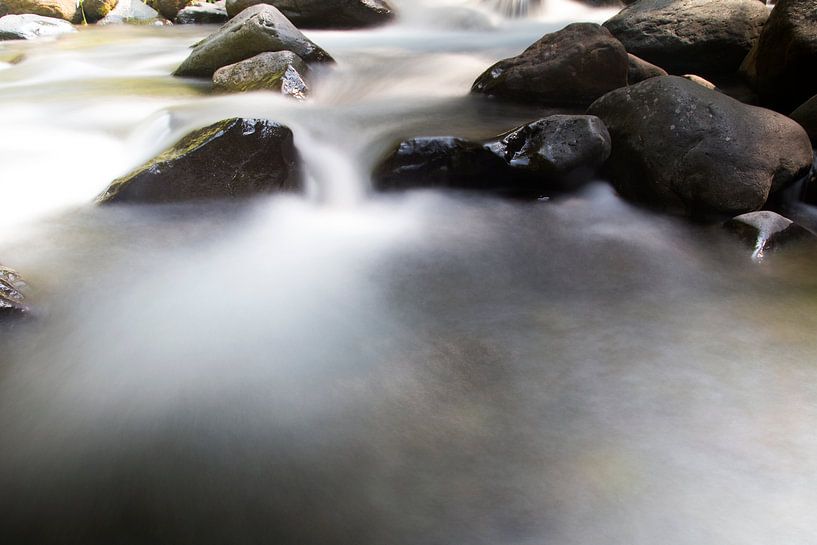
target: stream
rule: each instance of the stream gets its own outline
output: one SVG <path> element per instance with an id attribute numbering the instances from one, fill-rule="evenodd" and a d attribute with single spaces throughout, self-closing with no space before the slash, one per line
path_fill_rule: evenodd
<path id="1" fill-rule="evenodd" d="M 216 96 L 205 83 L 169 76 L 195 43 L 216 27 L 90 27 L 55 41 L 0 43 L 0 60 L 23 54 L 20 64 L 0 63 L 0 262 L 22 272 L 31 286 L 32 319 L 0 330 L 0 543 L 12 545 L 242 545 L 246 544 L 397 545 L 814 545 L 817 527 L 817 258 L 783 251 L 755 264 L 748 249 L 719 230 L 660 215 L 626 204 L 602 179 L 559 199 L 519 202 L 458 192 L 420 191 L 377 196 L 370 189 L 369 173 L 381 155 L 400 139 L 424 134 L 486 138 L 553 112 L 467 95 L 472 81 L 495 60 L 516 54 L 545 34 L 578 20 L 601 22 L 615 11 L 553 0 L 522 18 L 506 19 L 482 1 L 403 0 L 397 23 L 376 30 L 306 32 L 339 62 L 318 77 L 312 98 L 302 103 L 269 92 Z M 111 181 L 159 153 L 192 129 L 232 116 L 266 117 L 291 126 L 307 170 L 307 196 L 261 196 L 248 202 L 98 207 L 92 201 Z"/>

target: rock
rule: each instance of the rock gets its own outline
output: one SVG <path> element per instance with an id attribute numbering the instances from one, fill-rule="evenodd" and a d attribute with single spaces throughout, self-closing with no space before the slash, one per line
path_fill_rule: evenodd
<path id="1" fill-rule="evenodd" d="M 669 75 L 665 70 L 634 55 L 628 53 L 628 84 L 632 85 L 653 77 L 664 76 Z"/>
<path id="2" fill-rule="evenodd" d="M 768 251 L 773 250 L 794 242 L 803 242 L 807 241 L 814 243 L 817 239 L 811 232 L 790 220 L 774 212 L 768 211 L 759 211 L 740 215 L 726 222 L 723 227 L 737 236 L 753 250 L 752 258 L 757 261 L 762 261 Z"/>
<path id="3" fill-rule="evenodd" d="M 588 179 L 604 162 L 610 154 L 610 137 L 601 120 L 592 116 L 554 115 L 520 127 L 487 142 L 475 142 L 453 137 L 421 137 L 404 141 L 391 151 L 375 170 L 373 177 L 375 188 L 383 190 L 394 190 L 414 188 L 454 188 L 487 192 L 510 197 L 531 198 L 572 189 L 579 183 Z"/>
<path id="4" fill-rule="evenodd" d="M 774 8 L 755 46 L 744 62 L 741 70 L 753 83 L 763 104 L 782 112 L 789 112 L 817 93 L 817 6 L 817 0 L 780 0 Z"/>
<path id="5" fill-rule="evenodd" d="M 546 35 L 518 56 L 503 60 L 493 65 L 477 79 L 472 88 L 472 92 L 506 99 L 543 105 L 587 105 L 608 91 L 627 85 L 628 56 L 622 45 L 605 29 L 596 24 L 586 23 L 572 24 L 557 32 Z"/>
<path id="6" fill-rule="evenodd" d="M 300 99 L 304 99 L 309 92 L 309 88 L 303 76 L 308 73 L 308 67 L 301 58 L 289 51 L 262 53 L 243 61 L 217 69 L 213 77 L 214 88 L 231 92 L 241 92 L 259 90 L 279 90 L 285 95 Z"/>
<path id="7" fill-rule="evenodd" d="M 26 15 L 7 15 L 0 18 L 0 40 L 8 40 L 31 39 L 56 36 L 77 31 L 70 23 L 63 20 L 54 18 L 28 14 Z"/>
<path id="8" fill-rule="evenodd" d="M 649 79 L 638 84 L 609 93 L 590 106 L 588 112 L 601 118 L 611 134 L 613 148 L 606 170 L 614 186 L 623 197 L 670 211 L 699 216 L 715 214 L 737 214 L 760 209 L 770 194 L 797 180 L 809 171 L 812 159 L 811 145 L 804 130 L 789 118 L 768 110 L 743 104 L 721 93 L 707 89 L 681 77 L 668 76 Z"/>
<path id="9" fill-rule="evenodd" d="M 379 25 L 386 23 L 393 19 L 395 12 L 387 0 L 227 0 L 226 6 L 229 17 L 234 17 L 247 8 L 259 4 L 267 4 L 276 7 L 297 27 L 319 29 L 361 28 Z"/>
<path id="10" fill-rule="evenodd" d="M 180 10 L 190 4 L 194 0 L 153 0 L 152 5 L 162 16 L 171 21 L 175 19 Z"/>
<path id="11" fill-rule="evenodd" d="M 815 95 L 795 110 L 790 116 L 793 119 L 805 128 L 812 142 L 813 146 L 817 147 L 817 95 Z"/>
<path id="12" fill-rule="evenodd" d="M 129 23 L 132 24 L 148 24 L 156 22 L 159 17 L 159 13 L 139 0 L 119 0 L 115 8 L 96 24 L 100 25 Z"/>
<path id="13" fill-rule="evenodd" d="M 0 323 L 9 319 L 21 317 L 30 311 L 25 301 L 25 296 L 22 290 L 27 286 L 18 273 L 12 269 L 0 265 Z"/>
<path id="14" fill-rule="evenodd" d="M 204 2 L 195 2 L 186 6 L 178 12 L 175 19 L 175 23 L 180 24 L 224 24 L 228 19 L 224 1 L 214 3 Z"/>
<path id="15" fill-rule="evenodd" d="M 331 56 L 307 38 L 274 7 L 266 5 L 256 5 L 245 10 L 195 46 L 190 55 L 174 73 L 175 76 L 211 77 L 217 69 L 247 59 L 264 52 L 291 51 L 307 62 L 332 62 Z"/>
<path id="16" fill-rule="evenodd" d="M 0 16 L 11 14 L 21 15 L 26 14 L 39 15 L 45 17 L 49 17 L 77 23 L 81 22 L 82 18 L 76 0 L 0 0 Z"/>
<path id="17" fill-rule="evenodd" d="M 131 173 L 114 181 L 96 201 L 101 204 L 133 202 L 150 203 L 161 203 L 193 200 L 239 198 L 277 191 L 291 191 L 301 188 L 297 156 L 291 130 L 285 126 L 265 120 L 232 118 L 224 120 L 189 134 L 169 149 Z"/>
<path id="18" fill-rule="evenodd" d="M 506 161 L 511 168 L 519 174 L 527 174 L 541 179 L 556 180 L 574 178 L 574 174 L 580 174 L 578 178 L 586 178 L 595 173 L 605 162 L 611 154 L 611 139 L 606 127 L 598 117 L 586 115 L 553 115 L 518 128 L 487 144 L 488 148 Z"/>
<path id="19" fill-rule="evenodd" d="M 627 51 L 647 61 L 658 65 L 674 74 L 693 73 L 709 76 L 735 72 L 759 35 L 768 15 L 768 9 L 756 0 L 641 0 L 623 9 L 603 25 L 623 43 Z"/>
<path id="20" fill-rule="evenodd" d="M 119 0 L 83 0 L 81 4 L 82 13 L 84 13 L 85 21 L 89 23 L 94 23 L 102 19 L 111 12 L 116 6 Z"/>

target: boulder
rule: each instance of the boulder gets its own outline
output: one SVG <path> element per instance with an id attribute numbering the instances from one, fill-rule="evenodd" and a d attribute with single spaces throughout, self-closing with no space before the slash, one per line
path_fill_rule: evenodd
<path id="1" fill-rule="evenodd" d="M 674 74 L 693 73 L 709 76 L 735 72 L 759 35 L 768 15 L 768 9 L 756 0 L 641 0 L 623 9 L 603 25 L 624 44 L 627 51 Z"/>
<path id="2" fill-rule="evenodd" d="M 290 51 L 262 53 L 241 62 L 223 67 L 217 70 L 213 77 L 213 82 L 216 89 L 231 92 L 242 92 L 258 90 L 277 90 L 288 96 L 299 99 L 304 99 L 309 91 L 304 75 L 308 73 L 308 67 L 302 59 Z"/>
<path id="3" fill-rule="evenodd" d="M 546 35 L 519 55 L 494 64 L 477 79 L 472 88 L 472 92 L 517 101 L 543 105 L 578 105 L 585 106 L 609 91 L 627 85 L 628 61 L 626 49 L 605 29 L 592 23 L 575 23 L 557 32 Z"/>
<path id="4" fill-rule="evenodd" d="M 264 52 L 291 51 L 307 62 L 332 62 L 331 56 L 301 33 L 283 14 L 274 7 L 262 4 L 250 7 L 231 20 L 214 33 L 195 45 L 190 55 L 174 73 L 175 76 L 203 77 L 212 77 L 216 69 L 247 59 Z"/>
<path id="5" fill-rule="evenodd" d="M 174 22 L 177 24 L 224 24 L 228 19 L 224 1 L 212 3 L 208 2 L 194 2 L 181 9 L 176 16 Z"/>
<path id="6" fill-rule="evenodd" d="M 665 70 L 634 55 L 628 53 L 628 84 L 632 85 L 653 77 L 664 76 L 669 75 Z"/>
<path id="7" fill-rule="evenodd" d="M 0 16 L 12 14 L 21 15 L 26 14 L 39 15 L 45 17 L 49 17 L 77 23 L 81 22 L 82 17 L 76 0 L 0 0 Z"/>
<path id="8" fill-rule="evenodd" d="M 752 257 L 757 261 L 762 261 L 768 251 L 778 249 L 785 245 L 797 242 L 809 242 L 813 244 L 817 239 L 811 232 L 787 218 L 771 211 L 758 211 L 741 215 L 731 219 L 724 224 L 724 228 L 741 239 L 753 252 Z"/>
<path id="9" fill-rule="evenodd" d="M 359 28 L 369 27 L 384 24 L 393 19 L 395 12 L 387 0 L 227 0 L 226 6 L 229 16 L 233 17 L 249 7 L 258 4 L 268 4 L 277 8 L 294 24 L 300 28 L 322 29 Z"/>
<path id="10" fill-rule="evenodd" d="M 162 16 L 171 21 L 175 19 L 180 10 L 190 4 L 194 0 L 153 0 L 152 5 Z"/>
<path id="11" fill-rule="evenodd" d="M 94 23 L 102 19 L 114 10 L 119 0 L 83 0 L 81 4 L 82 13 L 84 13 L 85 21 L 89 23 Z"/>
<path id="12" fill-rule="evenodd" d="M 56 36 L 77 31 L 72 25 L 64 20 L 36 15 L 7 15 L 0 18 L 0 40 L 8 40 L 31 39 Z"/>
<path id="13" fill-rule="evenodd" d="M 793 119 L 805 128 L 812 142 L 813 146 L 817 147 L 817 95 L 815 95 L 795 110 L 790 116 Z"/>
<path id="14" fill-rule="evenodd" d="M 101 204 L 134 202 L 149 203 L 162 203 L 194 200 L 239 198 L 277 191 L 293 191 L 301 188 L 297 156 L 291 130 L 285 126 L 265 120 L 231 118 L 190 133 L 169 149 L 129 174 L 114 181 L 96 201 Z"/>
<path id="15" fill-rule="evenodd" d="M 789 112 L 817 93 L 817 6 L 817 0 L 780 0 L 774 8 L 755 46 L 744 62 L 741 68 L 743 72 L 753 84 L 763 104 L 782 112 Z"/>
<path id="16" fill-rule="evenodd" d="M 129 23 L 130 24 L 149 24 L 159 21 L 159 13 L 139 0 L 119 0 L 114 9 L 101 20 L 97 22 L 98 25 L 117 24 Z"/>
<path id="17" fill-rule="evenodd" d="M 0 322 L 25 315 L 29 311 L 23 291 L 26 285 L 18 273 L 12 269 L 0 265 Z"/>
<path id="18" fill-rule="evenodd" d="M 804 176 L 810 168 L 812 157 L 811 145 L 804 130 L 791 119 L 766 109 L 746 105 L 723 94 L 677 76 L 650 78 L 638 84 L 611 92 L 591 105 L 588 112 L 601 118 L 612 136 L 612 153 L 605 168 L 614 186 L 623 197 L 673 212 L 699 216 L 737 214 L 756 210 L 762 207 L 769 195 Z"/>
<path id="19" fill-rule="evenodd" d="M 383 190 L 442 187 L 480 191 L 511 197 L 533 198 L 569 190 L 594 174 L 610 155 L 610 137 L 601 120 L 591 116 L 555 115 L 527 124 L 486 142 L 475 142 L 453 137 L 422 137 L 404 141 L 391 151 L 375 170 L 373 177 L 375 188 Z"/>

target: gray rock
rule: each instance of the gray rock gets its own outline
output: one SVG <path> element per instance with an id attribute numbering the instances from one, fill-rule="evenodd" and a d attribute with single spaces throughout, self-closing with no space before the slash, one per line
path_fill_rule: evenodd
<path id="1" fill-rule="evenodd" d="M 617 191 L 626 198 L 674 212 L 700 216 L 715 214 L 731 215 L 761 209 L 770 194 L 797 180 L 809 171 L 812 159 L 811 145 L 804 130 L 789 118 L 769 110 L 743 104 L 723 94 L 676 76 L 650 78 L 638 84 L 609 93 L 590 106 L 588 113 L 601 117 L 611 134 L 613 150 L 606 169 Z"/>
<path id="2" fill-rule="evenodd" d="M 186 6 L 179 11 L 175 18 L 175 24 L 224 24 L 228 19 L 224 1 L 212 3 L 208 2 L 196 2 Z"/>
<path id="3" fill-rule="evenodd" d="M 116 203 L 160 203 L 184 201 L 241 198 L 269 192 L 298 190 L 301 186 L 297 153 L 294 146 L 292 132 L 285 126 L 265 120 L 232 118 L 224 120 L 189 134 L 169 149 L 131 173 L 114 181 L 96 201 L 101 204 Z"/>
<path id="4" fill-rule="evenodd" d="M 174 76 L 211 77 L 217 69 L 247 59 L 264 52 L 291 51 L 307 62 L 332 62 L 331 56 L 301 33 L 283 14 L 274 7 L 262 4 L 250 7 L 231 20 L 214 33 L 197 44 L 189 56 L 174 73 Z"/>
<path id="5" fill-rule="evenodd" d="M 302 59 L 290 51 L 262 53 L 243 61 L 217 69 L 213 77 L 214 87 L 223 91 L 240 92 L 259 90 L 280 90 L 283 94 L 300 99 L 305 98 L 309 91 L 304 75 L 308 73 L 308 67 Z"/>
<path id="6" fill-rule="evenodd" d="M 741 70 L 753 83 L 763 104 L 782 112 L 790 112 L 817 93 L 817 4 L 817 0 L 780 0 L 774 8 L 756 44 L 742 65 Z"/>
<path id="7" fill-rule="evenodd" d="M 814 243 L 817 239 L 812 233 L 788 219 L 774 212 L 768 211 L 757 211 L 738 216 L 726 222 L 723 227 L 738 237 L 753 251 L 752 258 L 757 261 L 762 261 L 768 252 L 794 242 L 809 242 Z"/>
<path id="8" fill-rule="evenodd" d="M 628 56 L 622 45 L 606 29 L 591 23 L 572 24 L 557 32 L 546 35 L 518 56 L 503 60 L 493 65 L 477 79 L 472 88 L 472 92 L 512 100 L 543 105 L 587 105 L 605 93 L 627 84 Z"/>
<path id="9" fill-rule="evenodd" d="M 53 37 L 68 33 L 76 32 L 76 29 L 69 23 L 63 20 L 49 17 L 30 15 L 7 15 L 0 18 L 0 40 L 11 40 L 34 39 L 44 37 Z"/>
<path id="10" fill-rule="evenodd" d="M 230 17 L 234 17 L 247 8 L 259 4 L 268 4 L 277 8 L 299 28 L 359 28 L 375 26 L 386 23 L 393 19 L 395 12 L 387 0 L 227 0 L 227 11 Z"/>
<path id="11" fill-rule="evenodd" d="M 0 322 L 15 318 L 19 318 L 30 311 L 26 303 L 26 298 L 23 291 L 27 284 L 22 279 L 18 273 L 12 269 L 0 265 Z"/>
<path id="12" fill-rule="evenodd" d="M 628 54 L 628 84 L 632 85 L 653 77 L 665 76 L 669 74 L 663 69 L 632 54 Z"/>
<path id="13" fill-rule="evenodd" d="M 159 13 L 139 0 L 119 0 L 115 8 L 102 19 L 96 23 L 99 25 L 116 24 L 149 24 L 158 21 L 159 17 Z"/>
<path id="14" fill-rule="evenodd" d="M 812 145 L 817 146 L 817 95 L 815 95 L 795 110 L 790 116 L 793 119 L 805 128 L 812 142 Z"/>
<path id="15" fill-rule="evenodd" d="M 624 45 L 627 51 L 674 74 L 695 73 L 707 76 L 735 72 L 759 35 L 768 15 L 768 9 L 756 0 L 640 0 L 621 11 L 604 24 Z"/>

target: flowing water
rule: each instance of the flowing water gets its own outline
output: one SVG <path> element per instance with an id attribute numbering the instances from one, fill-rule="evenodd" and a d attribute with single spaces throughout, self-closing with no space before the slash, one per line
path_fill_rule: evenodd
<path id="1" fill-rule="evenodd" d="M 750 545 L 813 545 L 817 535 L 817 292 L 814 259 L 784 252 L 754 264 L 750 252 L 719 232 L 630 207 L 601 181 L 570 197 L 528 204 L 442 191 L 373 196 L 366 176 L 379 155 L 400 137 L 435 134 L 487 137 L 548 113 L 466 96 L 471 82 L 488 65 L 573 20 L 604 20 L 610 12 L 552 0 L 535 16 L 507 21 L 483 2 L 405 2 L 402 21 L 387 28 L 357 32 L 314 32 L 309 35 L 338 59 L 338 66 L 320 76 L 314 97 L 303 104 L 265 93 L 217 97 L 200 83 L 167 75 L 211 28 L 89 28 L 55 42 L 0 45 L 5 59 L 21 53 L 25 59 L 0 71 L 0 262 L 23 271 L 32 287 L 33 319 L 0 331 L 0 544 L 313 544 Z M 291 125 L 308 168 L 308 197 L 262 197 L 240 204 L 97 207 L 90 202 L 110 181 L 163 149 L 191 128 L 234 115 L 268 117 Z"/>

